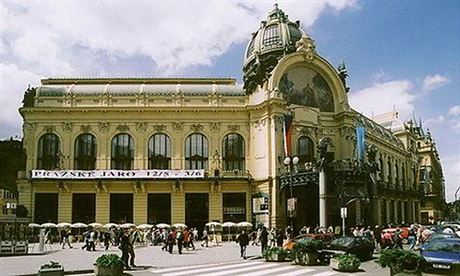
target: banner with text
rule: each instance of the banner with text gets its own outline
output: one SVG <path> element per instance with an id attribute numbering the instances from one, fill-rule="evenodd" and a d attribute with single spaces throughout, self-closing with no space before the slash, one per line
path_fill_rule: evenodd
<path id="1" fill-rule="evenodd" d="M 47 170 L 32 170 L 31 175 L 31 179 L 136 179 L 140 178 L 145 179 L 162 179 L 185 178 L 204 178 L 204 170 L 57 170 L 53 171 Z"/>

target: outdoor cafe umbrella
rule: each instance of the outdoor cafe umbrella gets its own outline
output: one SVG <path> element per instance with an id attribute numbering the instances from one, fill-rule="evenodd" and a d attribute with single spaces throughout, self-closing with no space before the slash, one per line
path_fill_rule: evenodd
<path id="1" fill-rule="evenodd" d="M 162 229 L 166 228 L 170 228 L 170 225 L 165 223 L 158 223 L 160 224 L 156 224 L 155 227 L 158 228 Z"/>
<path id="2" fill-rule="evenodd" d="M 35 223 L 29 223 L 28 227 L 33 228 L 40 228 L 41 226 L 39 224 Z"/>
<path id="3" fill-rule="evenodd" d="M 252 223 L 244 221 L 244 222 L 237 223 L 237 225 L 235 226 L 240 227 L 245 227 L 243 228 L 253 227 Z"/>
<path id="4" fill-rule="evenodd" d="M 208 227 L 213 227 L 217 228 L 218 227 L 222 227 L 222 224 L 218 222 L 209 222 L 204 225 Z"/>
<path id="5" fill-rule="evenodd" d="M 232 222 L 225 222 L 221 225 L 225 228 L 228 228 L 228 240 L 230 240 L 231 235 L 230 231 L 231 233 L 231 227 L 235 227 L 236 225 L 236 223 Z"/>
<path id="6" fill-rule="evenodd" d="M 125 223 L 119 226 L 122 228 L 129 228 L 136 227 L 136 225 L 132 223 Z"/>
<path id="7" fill-rule="evenodd" d="M 112 227 L 117 227 L 120 225 L 113 223 L 108 223 L 103 226 L 103 227 L 107 229 L 114 228 Z"/>
<path id="8" fill-rule="evenodd" d="M 71 224 L 66 222 L 62 222 L 56 225 L 58 226 L 56 227 L 60 228 L 71 227 Z"/>
<path id="9" fill-rule="evenodd" d="M 142 230 L 147 229 L 149 229 L 153 227 L 153 225 L 147 224 L 140 224 L 142 225 L 138 225 L 137 228 Z"/>
<path id="10" fill-rule="evenodd" d="M 57 225 L 53 223 L 44 223 L 40 225 L 40 227 L 45 228 L 57 228 Z"/>
<path id="11" fill-rule="evenodd" d="M 84 228 L 88 227 L 88 225 L 84 223 L 78 222 L 76 223 L 74 223 L 70 226 L 73 228 Z"/>
<path id="12" fill-rule="evenodd" d="M 171 225 L 176 228 L 187 228 L 187 225 L 186 225 L 182 223 L 178 223 Z"/>
<path id="13" fill-rule="evenodd" d="M 98 228 L 102 227 L 102 224 L 100 223 L 95 222 L 91 223 L 88 225 L 94 228 Z"/>

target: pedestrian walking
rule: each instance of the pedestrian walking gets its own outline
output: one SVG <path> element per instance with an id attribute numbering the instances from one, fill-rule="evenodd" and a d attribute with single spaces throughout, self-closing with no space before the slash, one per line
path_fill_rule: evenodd
<path id="1" fill-rule="evenodd" d="M 178 231 L 176 237 L 178 250 L 179 254 L 182 254 L 182 250 L 184 238 L 184 235 L 182 231 Z"/>
<path id="2" fill-rule="evenodd" d="M 176 238 L 177 233 L 175 229 L 173 228 L 169 233 L 167 237 L 168 249 L 168 251 L 171 255 L 173 252 L 173 248 Z"/>
<path id="3" fill-rule="evenodd" d="M 110 243 L 111 236 L 109 231 L 106 232 L 103 234 L 103 238 L 105 250 L 106 251 L 108 250 Z"/>
<path id="4" fill-rule="evenodd" d="M 246 250 L 247 246 L 249 243 L 249 236 L 245 232 L 243 229 L 242 231 L 238 236 L 236 240 L 237 242 L 240 246 L 240 257 L 244 259 L 246 259 Z"/>
<path id="5" fill-rule="evenodd" d="M 203 241 L 201 245 L 203 247 L 205 244 L 207 248 L 208 246 L 208 234 L 206 228 L 203 231 L 202 241 Z"/>
<path id="6" fill-rule="evenodd" d="M 263 253 L 267 249 L 268 241 L 268 232 L 265 226 L 264 226 L 260 232 L 261 250 L 262 255 Z"/>
<path id="7" fill-rule="evenodd" d="M 66 244 L 70 247 L 68 248 L 72 248 L 71 244 L 70 243 L 69 236 L 70 234 L 70 230 L 68 229 L 64 229 L 62 232 L 62 249 L 64 249 Z"/>
<path id="8" fill-rule="evenodd" d="M 135 268 L 134 259 L 135 258 L 133 246 L 130 240 L 129 234 L 129 229 L 125 229 L 123 234 L 120 239 L 120 244 L 119 249 L 121 249 L 122 253 L 122 259 L 127 269 L 130 269 L 130 266 Z M 129 259 L 129 264 L 131 265 L 128 265 L 128 257 Z"/>

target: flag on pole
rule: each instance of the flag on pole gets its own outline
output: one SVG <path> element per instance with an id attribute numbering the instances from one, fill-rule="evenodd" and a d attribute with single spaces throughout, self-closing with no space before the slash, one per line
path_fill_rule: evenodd
<path id="1" fill-rule="evenodd" d="M 292 129 L 292 125 L 293 119 L 292 115 L 284 115 L 283 133 L 284 137 L 284 146 L 285 156 L 290 156 L 291 152 L 291 143 Z"/>
<path id="2" fill-rule="evenodd" d="M 356 140 L 357 146 L 356 144 L 357 154 L 358 160 L 361 165 L 364 161 L 365 147 L 365 128 L 361 126 L 358 127 L 356 127 Z"/>

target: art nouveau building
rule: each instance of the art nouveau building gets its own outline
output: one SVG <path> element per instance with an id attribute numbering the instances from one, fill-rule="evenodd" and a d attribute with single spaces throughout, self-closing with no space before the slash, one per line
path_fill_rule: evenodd
<path id="1" fill-rule="evenodd" d="M 404 123 L 398 137 L 392 131 L 354 111 L 348 104 L 345 67 L 338 71 L 325 59 L 317 54 L 314 41 L 300 30 L 298 22 L 291 22 L 281 10 L 276 7 L 253 35 L 245 55 L 243 88 L 234 79 L 204 79 L 170 78 L 44 79 L 39 87 L 28 91 L 20 112 L 24 119 L 24 147 L 27 152 L 27 170 L 18 181 L 19 202 L 27 207 L 35 222 L 98 222 L 171 223 L 184 222 L 190 226 L 200 227 L 208 221 L 251 221 L 279 227 L 293 222 L 297 226 L 319 224 L 319 202 L 324 206 L 322 215 L 328 224 L 338 224 L 340 219 L 339 209 L 348 203 L 348 220 L 350 224 L 362 223 L 411 222 L 420 220 L 420 194 L 416 175 L 420 170 L 415 148 L 416 137 L 408 131 L 412 127 Z M 364 129 L 367 152 L 357 149 L 357 127 Z M 288 198 L 296 198 L 295 211 L 287 209 Z M 319 193 L 321 180 L 325 189 Z"/>

